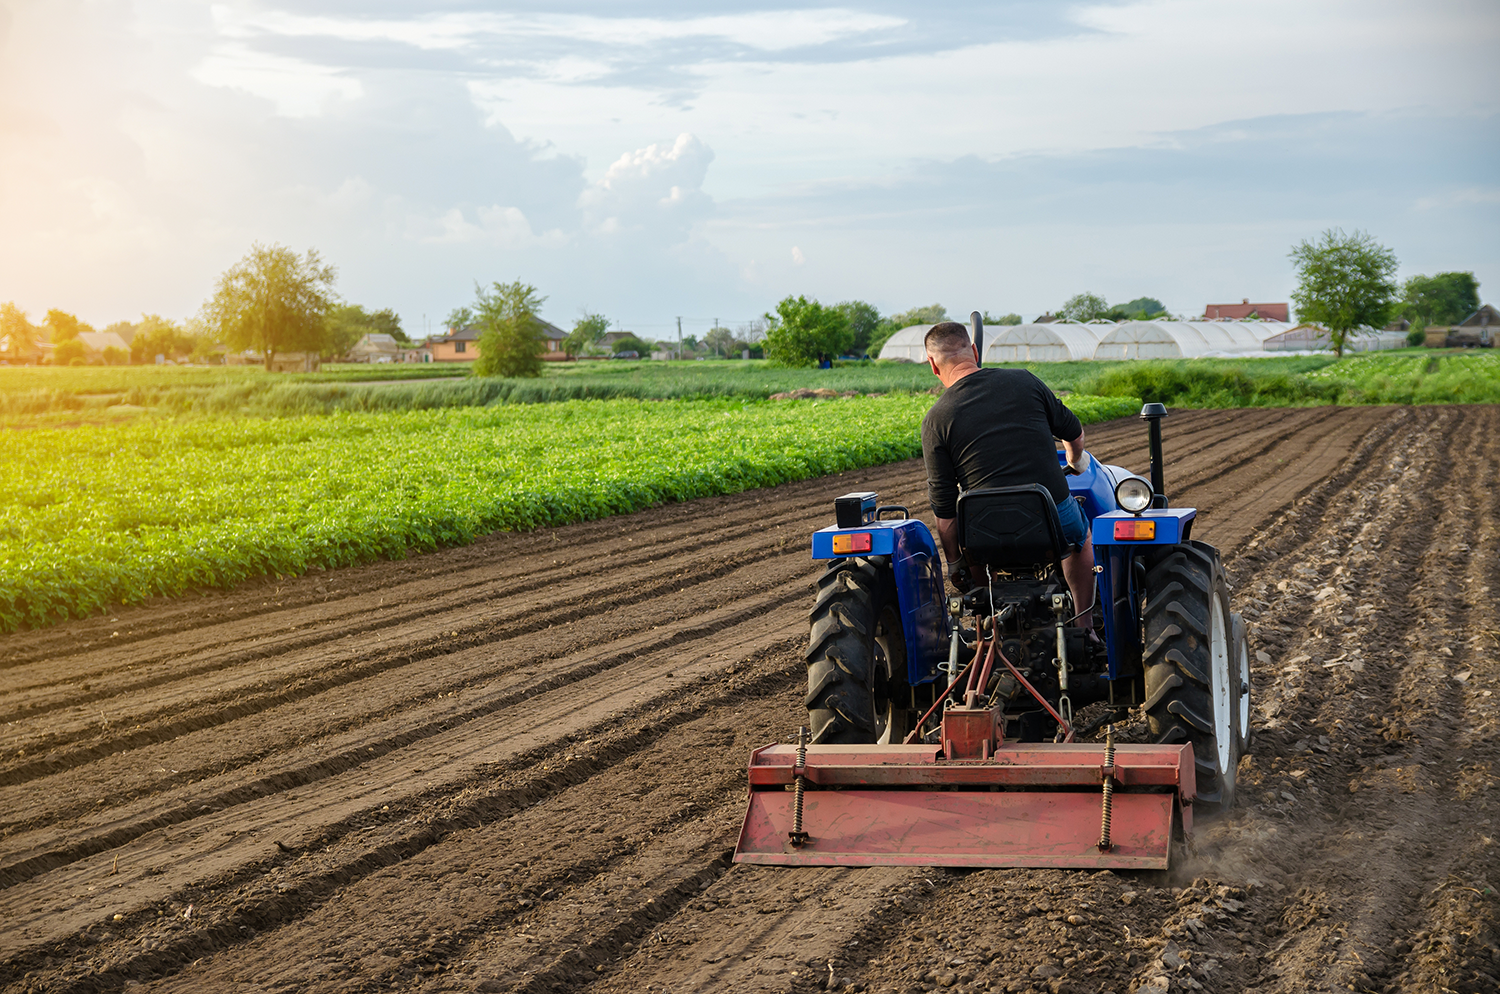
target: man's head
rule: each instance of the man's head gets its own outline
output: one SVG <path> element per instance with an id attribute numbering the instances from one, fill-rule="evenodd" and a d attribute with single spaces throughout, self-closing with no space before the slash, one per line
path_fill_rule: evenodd
<path id="1" fill-rule="evenodd" d="M 949 373 L 959 366 L 978 364 L 976 350 L 964 325 L 952 321 L 935 324 L 924 337 L 926 355 L 934 373 L 941 377 Z"/>

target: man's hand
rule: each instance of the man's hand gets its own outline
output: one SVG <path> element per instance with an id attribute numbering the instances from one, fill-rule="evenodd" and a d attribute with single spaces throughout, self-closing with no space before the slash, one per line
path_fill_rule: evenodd
<path id="1" fill-rule="evenodd" d="M 948 570 L 948 578 L 951 584 L 961 593 L 966 593 L 972 586 L 971 576 L 964 560 L 960 559 L 949 563 Z"/>
<path id="2" fill-rule="evenodd" d="M 1071 456 L 1064 469 L 1065 475 L 1083 475 L 1089 468 L 1089 457 L 1088 453 L 1080 449 L 1076 455 Z"/>

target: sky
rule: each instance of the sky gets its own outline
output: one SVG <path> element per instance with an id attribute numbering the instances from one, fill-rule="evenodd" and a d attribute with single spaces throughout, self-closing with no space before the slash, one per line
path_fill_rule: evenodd
<path id="1" fill-rule="evenodd" d="M 753 0 L 551 0 L 547 3 L 113 0 L 0 0 L 0 301 L 13 300 L 37 320 L 53 306 L 100 326 L 153 312 L 180 321 L 196 315 L 221 274 L 258 242 L 314 250 L 337 267 L 342 300 L 398 312 L 408 333 L 438 332 L 446 313 L 473 300 L 476 285 L 521 279 L 548 298 L 542 315 L 565 328 L 590 311 L 652 339 L 750 321 L 787 295 L 871 301 L 885 314 L 928 304 L 1033 317 L 1086 290 L 1116 303 L 1147 295 L 1190 318 L 1210 302 L 1287 301 L 1295 283 L 1288 250 L 1330 227 L 1367 231 L 1401 259 L 1401 275 L 1472 270 L 1487 301 L 1500 300 L 1500 88 L 1494 81 L 1500 5 L 1493 0 L 1136 0 L 1073 4 L 1036 0 L 924 3 L 878 0 L 824 6 Z"/>

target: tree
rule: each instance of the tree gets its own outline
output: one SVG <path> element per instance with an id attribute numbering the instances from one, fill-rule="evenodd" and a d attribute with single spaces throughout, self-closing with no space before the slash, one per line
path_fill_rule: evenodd
<path id="1" fill-rule="evenodd" d="M 324 264 L 316 251 L 309 249 L 303 258 L 281 245 L 264 246 L 256 242 L 248 254 L 219 278 L 214 295 L 204 306 L 205 324 L 234 349 L 251 348 L 264 353 L 266 370 L 271 370 L 276 352 L 322 350 L 327 332 L 325 320 L 336 275 L 335 266 Z"/>
<path id="2" fill-rule="evenodd" d="M 0 354 L 10 363 L 30 361 L 33 357 L 39 330 L 30 323 L 25 313 L 12 302 L 0 303 Z"/>
<path id="3" fill-rule="evenodd" d="M 345 354 L 366 335 L 379 332 L 370 314 L 360 305 L 340 303 L 330 305 L 324 317 L 325 331 L 320 349 L 324 359 Z"/>
<path id="4" fill-rule="evenodd" d="M 1299 321 L 1318 324 L 1327 328 L 1337 357 L 1341 358 L 1351 336 L 1362 327 L 1384 327 L 1395 305 L 1397 289 L 1394 278 L 1398 263 L 1393 252 L 1377 243 L 1366 232 L 1357 231 L 1347 236 L 1341 229 L 1327 229 L 1317 241 L 1304 240 L 1292 249 L 1289 255 L 1296 265 L 1298 287 L 1292 294 Z"/>
<path id="5" fill-rule="evenodd" d="M 116 365 L 126 365 L 129 361 L 129 352 L 114 346 L 107 346 L 102 353 L 102 358 L 105 365 L 115 366 Z"/>
<path id="6" fill-rule="evenodd" d="M 705 334 L 704 342 L 715 354 L 728 357 L 736 350 L 737 343 L 732 332 L 726 327 L 716 326 Z"/>
<path id="7" fill-rule="evenodd" d="M 192 350 L 193 342 L 175 323 L 158 315 L 150 314 L 143 317 L 130 341 L 130 356 L 133 363 L 153 363 L 157 354 L 169 359 Z"/>
<path id="8" fill-rule="evenodd" d="M 82 341 L 77 338 L 75 333 L 74 337 L 65 339 L 56 345 L 51 355 L 51 364 L 59 366 L 68 366 L 83 365 L 87 363 L 85 346 Z"/>
<path id="9" fill-rule="evenodd" d="M 632 334 L 627 334 L 618 339 L 613 343 L 612 350 L 615 355 L 624 352 L 634 352 L 641 357 L 649 357 L 653 347 L 648 343 Z"/>
<path id="10" fill-rule="evenodd" d="M 445 327 L 451 332 L 462 330 L 472 326 L 475 322 L 475 315 L 470 307 L 460 307 L 452 310 L 444 320 Z"/>
<path id="11" fill-rule="evenodd" d="M 853 334 L 851 349 L 854 353 L 864 354 L 868 352 L 872 338 L 881 323 L 881 317 L 877 308 L 873 305 L 861 300 L 848 300 L 834 305 L 835 309 L 843 313 Z"/>
<path id="12" fill-rule="evenodd" d="M 828 307 L 800 295 L 796 297 L 788 296 L 778 303 L 775 314 L 765 314 L 769 327 L 765 342 L 765 356 L 778 366 L 807 366 L 816 364 L 823 357 L 831 358 L 847 350 L 852 343 L 854 333 L 845 314 L 835 307 Z"/>
<path id="13" fill-rule="evenodd" d="M 1400 313 L 1415 326 L 1438 325 L 1455 325 L 1480 308 L 1479 285 L 1472 272 L 1446 272 L 1431 276 L 1415 275 L 1404 282 Z"/>
<path id="14" fill-rule="evenodd" d="M 473 307 L 474 324 L 481 332 L 478 342 L 479 357 L 474 366 L 475 375 L 484 376 L 533 377 L 541 374 L 540 356 L 545 347 L 541 323 L 537 313 L 546 298 L 538 295 L 535 287 L 518 281 L 508 283 L 495 282 L 489 291 L 476 284 L 476 300 Z"/>
<path id="15" fill-rule="evenodd" d="M 94 331 L 92 327 L 82 322 L 75 316 L 57 309 L 48 309 L 44 325 L 50 340 L 54 343 L 59 343 L 77 338 L 78 334 L 85 331 Z"/>
<path id="16" fill-rule="evenodd" d="M 1019 314 L 1011 313 L 997 317 L 992 315 L 987 311 L 982 314 L 982 320 L 986 326 L 1013 326 L 1022 324 L 1023 320 Z"/>
<path id="17" fill-rule="evenodd" d="M 1104 298 L 1092 293 L 1084 292 L 1069 298 L 1057 312 L 1059 318 L 1085 323 L 1105 316 L 1110 309 Z"/>
<path id="18" fill-rule="evenodd" d="M 369 323 L 377 332 L 391 335 L 398 343 L 404 346 L 410 346 L 414 343 L 401 327 L 400 318 L 390 307 L 369 313 Z"/>
<path id="19" fill-rule="evenodd" d="M 607 332 L 610 323 L 608 319 L 602 315 L 593 313 L 586 313 L 576 322 L 574 327 L 563 341 L 562 348 L 568 356 L 574 357 L 587 351 L 599 343 Z"/>

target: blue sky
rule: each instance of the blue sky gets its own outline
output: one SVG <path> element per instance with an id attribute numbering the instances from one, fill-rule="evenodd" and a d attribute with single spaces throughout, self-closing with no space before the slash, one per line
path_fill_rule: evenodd
<path id="1" fill-rule="evenodd" d="M 258 240 L 317 250 L 340 268 L 339 293 L 352 302 L 397 309 L 412 332 L 472 299 L 475 281 L 525 279 L 550 298 L 544 315 L 566 327 L 588 308 L 655 338 L 684 316 L 688 331 L 749 320 L 788 293 L 869 300 L 886 312 L 939 301 L 953 311 L 1019 311 L 1028 319 L 1085 289 L 1119 302 L 1147 294 L 1188 315 L 1210 302 L 1289 299 L 1288 248 L 1330 226 L 1367 230 L 1399 255 L 1403 273 L 1474 270 L 1487 300 L 1500 300 L 1500 90 L 1485 81 L 1500 34 L 1500 5 L 1490 2 L 1148 0 L 1116 3 L 545 3 L 0 0 L 0 295 L 38 316 L 55 305 L 100 325 L 149 312 L 191 318 L 221 273 Z"/>

